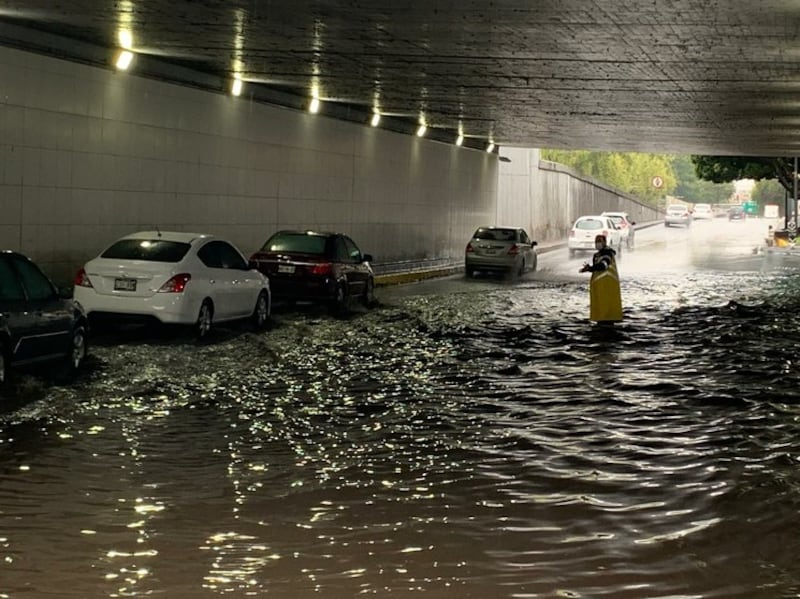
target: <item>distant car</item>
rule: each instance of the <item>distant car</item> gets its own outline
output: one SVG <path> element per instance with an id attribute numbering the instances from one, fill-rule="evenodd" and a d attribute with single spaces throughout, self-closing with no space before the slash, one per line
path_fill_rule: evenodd
<path id="1" fill-rule="evenodd" d="M 622 250 L 622 240 L 621 231 L 609 216 L 595 215 L 579 217 L 572 226 L 568 242 L 569 253 L 572 258 L 578 251 L 595 251 L 595 236 L 601 234 L 606 237 L 608 246 L 614 249 L 620 254 Z"/>
<path id="2" fill-rule="evenodd" d="M 351 238 L 341 233 L 287 230 L 283 230 L 271 235 L 262 248 L 251 256 L 251 261 L 259 270 L 270 278 L 274 297 L 278 301 L 324 303 L 335 313 L 349 312 L 352 300 L 357 299 L 365 306 L 370 307 L 374 302 L 374 275 L 371 267 L 372 255 L 363 253 Z"/>
<path id="3" fill-rule="evenodd" d="M 730 208 L 728 212 L 728 221 L 737 220 L 744 220 L 746 216 L 743 206 L 735 206 Z"/>
<path id="4" fill-rule="evenodd" d="M 635 240 L 635 231 L 634 227 L 636 223 L 630 220 L 629 215 L 625 212 L 614 212 L 606 211 L 601 214 L 601 216 L 608 216 L 620 230 L 621 234 L 622 242 L 625 245 L 626 249 L 633 249 Z"/>
<path id="5" fill-rule="evenodd" d="M 271 298 L 269 281 L 263 274 L 251 268 L 242 253 L 230 242 L 207 234 L 160 231 L 142 231 L 121 238 L 80 269 L 75 278 L 74 297 L 84 307 L 90 320 L 123 321 L 155 321 L 166 324 L 192 325 L 198 338 L 206 337 L 214 323 L 250 318 L 255 330 L 266 328 L 270 316 Z"/>
<path id="6" fill-rule="evenodd" d="M 675 205 L 671 205 L 667 208 L 664 223 L 666 227 L 673 225 L 678 225 L 686 227 L 690 226 L 692 222 L 692 216 L 687 205 L 683 205 L 677 204 Z"/>
<path id="7" fill-rule="evenodd" d="M 713 219 L 714 217 L 711 205 L 704 203 L 699 203 L 694 205 L 692 216 L 693 219 Z"/>
<path id="8" fill-rule="evenodd" d="M 538 265 L 538 257 L 535 250 L 537 242 L 531 240 L 524 229 L 516 227 L 505 227 L 485 226 L 477 229 L 473 234 L 465 249 L 465 274 L 469 277 L 473 276 L 475 272 L 504 272 L 515 275 L 520 275 L 529 270 L 535 271 Z"/>
<path id="9" fill-rule="evenodd" d="M 39 365 L 48 369 L 53 361 L 62 362 L 66 376 L 75 374 L 80 368 L 87 354 L 87 318 L 80 305 L 72 300 L 63 297 L 45 274 L 29 259 L 23 255 L 12 251 L 1 251 L 0 256 L 0 397 L 13 368 Z"/>

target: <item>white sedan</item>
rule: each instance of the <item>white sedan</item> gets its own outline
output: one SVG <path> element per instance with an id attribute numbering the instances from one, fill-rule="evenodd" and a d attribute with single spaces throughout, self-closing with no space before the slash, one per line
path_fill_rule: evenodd
<path id="1" fill-rule="evenodd" d="M 84 266 L 76 275 L 74 296 L 91 319 L 132 320 L 155 320 L 168 324 L 193 325 L 198 338 L 206 337 L 213 323 L 250 318 L 255 329 L 263 329 L 268 323 L 271 307 L 269 280 L 257 270 L 251 268 L 242 254 L 232 243 L 209 235 L 179 232 L 143 231 L 121 238 Z"/>
<path id="2" fill-rule="evenodd" d="M 577 251 L 595 251 L 595 235 L 601 234 L 605 236 L 608 246 L 612 248 L 620 255 L 622 251 L 622 238 L 620 230 L 609 216 L 598 215 L 580 216 L 576 221 L 571 229 L 568 240 L 569 256 L 574 257 Z"/>

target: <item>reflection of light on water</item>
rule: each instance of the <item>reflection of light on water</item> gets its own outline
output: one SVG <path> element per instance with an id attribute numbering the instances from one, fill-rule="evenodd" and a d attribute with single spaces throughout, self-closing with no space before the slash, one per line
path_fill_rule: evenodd
<path id="1" fill-rule="evenodd" d="M 109 558 L 128 557 L 153 557 L 158 555 L 158 551 L 153 549 L 154 550 L 149 550 L 134 552 L 129 552 L 114 550 L 109 550 L 105 556 Z"/>
<path id="2" fill-rule="evenodd" d="M 710 518 L 696 523 L 692 526 L 675 531 L 671 533 L 663 534 L 643 539 L 639 539 L 635 541 L 638 544 L 652 544 L 679 539 L 709 528 L 721 522 L 721 518 Z"/>
<path id="3" fill-rule="evenodd" d="M 255 575 L 263 576 L 263 569 L 273 562 L 282 559 L 278 553 L 270 553 L 267 544 L 256 543 L 256 536 L 230 532 L 212 534 L 199 549 L 203 551 L 211 551 L 216 554 L 209 571 L 204 577 L 203 587 L 222 592 L 238 592 L 245 588 L 251 588 L 260 586 L 259 578 Z"/>
<path id="4" fill-rule="evenodd" d="M 344 321 L 292 314 L 262 337 L 237 333 L 210 347 L 150 344 L 97 349 L 108 365 L 101 380 L 77 389 L 86 402 L 60 402 L 51 411 L 50 442 L 61 426 L 81 433 L 81 443 L 57 443 L 60 452 L 83 450 L 93 459 L 71 459 L 64 470 L 81 491 L 70 498 L 77 520 L 62 524 L 63 513 L 28 515 L 38 489 L 17 469 L 20 458 L 38 474 L 52 475 L 51 451 L 15 453 L 1 492 L 21 481 L 26 503 L 12 513 L 24 523 L 11 536 L 18 545 L 2 548 L 11 568 L 27 568 L 25 549 L 44 524 L 67 539 L 83 528 L 82 545 L 103 544 L 90 558 L 64 553 L 53 566 L 57 576 L 94 586 L 86 561 L 109 580 L 114 594 L 177 596 L 173 572 L 203 587 L 197 595 L 301 596 L 299 589 L 322 596 L 403 595 L 410 588 L 445 597 L 444 587 L 479 587 L 473 595 L 491 597 L 500 583 L 507 595 L 620 596 L 644 578 L 650 586 L 637 596 L 698 596 L 711 593 L 686 555 L 685 535 L 691 550 L 716 555 L 725 574 L 743 572 L 729 590 L 753 588 L 757 583 L 740 545 L 759 541 L 764 530 L 796 530 L 796 394 L 780 392 L 796 383 L 797 284 L 785 283 L 786 308 L 764 307 L 765 319 L 725 304 L 762 288 L 776 289 L 776 277 L 753 272 L 680 270 L 680 230 L 667 250 L 652 253 L 644 247 L 624 257 L 629 320 L 616 336 L 597 335 L 586 325 L 587 282 L 571 272 L 558 280 L 539 272 L 517 285 L 484 278 L 453 283 L 457 291 L 424 297 L 395 296 L 377 311 Z M 796 575 L 792 553 L 764 545 L 757 548 L 766 565 Z M 128 498 L 137 484 L 146 489 L 137 503 L 127 498 L 103 514 L 101 492 Z M 557 591 L 545 582 L 567 577 L 571 590 Z M 718 535 L 713 518 L 736 534 Z M 161 540 L 158 553 L 147 550 L 150 537 Z M 86 435 L 92 424 L 107 427 L 103 434 Z M 280 357 L 264 364 L 265 347 Z M 98 463 L 106 489 L 98 489 Z M 61 418 L 65 404 L 75 419 Z M 775 584 L 785 595 L 790 583 Z M 729 469 L 741 462 L 744 474 Z"/>
<path id="5" fill-rule="evenodd" d="M 142 498 L 136 498 L 136 505 L 134 509 L 138 514 L 142 514 L 155 513 L 163 511 L 166 508 L 162 505 L 158 504 L 146 504 Z"/>

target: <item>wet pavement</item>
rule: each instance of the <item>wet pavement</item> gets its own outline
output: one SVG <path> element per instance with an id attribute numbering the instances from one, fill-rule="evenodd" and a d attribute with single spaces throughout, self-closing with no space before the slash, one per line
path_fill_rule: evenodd
<path id="1" fill-rule="evenodd" d="M 240 329 L 220 330 L 209 344 L 196 345 L 184 337 L 136 331 L 98 338 L 86 373 L 70 387 L 26 376 L 0 412 L 0 598 L 77 597 L 353 597 L 784 598 L 800 596 L 800 400 L 798 366 L 800 359 L 800 257 L 761 253 L 767 222 L 714 220 L 685 229 L 655 227 L 638 231 L 637 248 L 619 260 L 626 320 L 610 331 L 588 323 L 588 275 L 577 274 L 583 259 L 568 259 L 566 249 L 540 255 L 540 269 L 519 280 L 456 277 L 378 290 L 380 307 L 339 320 L 317 310 L 278 311 L 270 331 L 256 335 Z"/>

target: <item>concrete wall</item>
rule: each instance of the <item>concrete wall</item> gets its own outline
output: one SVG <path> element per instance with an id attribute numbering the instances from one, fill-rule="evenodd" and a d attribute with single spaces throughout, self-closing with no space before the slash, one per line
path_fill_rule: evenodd
<path id="1" fill-rule="evenodd" d="M 352 235 L 363 251 L 374 254 L 376 262 L 462 260 L 464 242 L 475 227 L 494 218 L 497 192 L 497 156 L 359 125 L 183 87 L 0 47 L 0 247 L 21 251 L 40 263 L 59 282 L 70 280 L 78 267 L 119 236 L 145 228 L 208 232 L 229 238 L 248 254 L 258 248 L 271 233 L 280 228 L 336 229 Z"/>
<path id="2" fill-rule="evenodd" d="M 598 214 L 606 210 L 627 212 L 633 221 L 642 223 L 660 219 L 664 216 L 654 208 L 641 202 L 634 197 L 618 191 L 598 181 L 580 174 L 565 166 L 541 160 L 539 149 L 501 148 L 500 155 L 508 158 L 511 162 L 501 162 L 498 186 L 498 203 L 495 223 L 500 224 L 522 223 L 532 237 L 541 243 L 549 243 L 565 241 L 574 220 L 581 215 Z"/>

